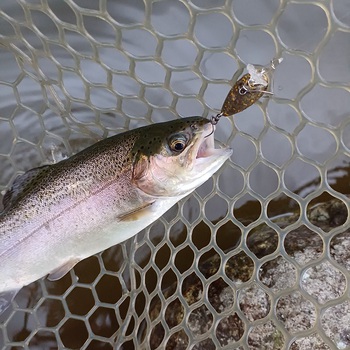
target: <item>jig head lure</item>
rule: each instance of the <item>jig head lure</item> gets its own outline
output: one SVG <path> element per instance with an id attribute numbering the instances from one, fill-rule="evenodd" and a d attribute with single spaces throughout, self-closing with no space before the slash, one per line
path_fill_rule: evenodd
<path id="1" fill-rule="evenodd" d="M 227 117 L 238 113 L 249 107 L 259 100 L 264 95 L 272 95 L 273 93 L 267 89 L 271 85 L 272 73 L 278 64 L 282 62 L 283 58 L 276 58 L 271 61 L 270 65 L 265 67 L 261 66 L 255 66 L 251 64 L 247 64 L 247 71 L 249 72 L 239 79 L 233 86 L 229 92 L 222 106 L 220 113 L 212 117 L 211 122 L 214 126 L 218 123 L 219 119 L 223 116 Z"/>

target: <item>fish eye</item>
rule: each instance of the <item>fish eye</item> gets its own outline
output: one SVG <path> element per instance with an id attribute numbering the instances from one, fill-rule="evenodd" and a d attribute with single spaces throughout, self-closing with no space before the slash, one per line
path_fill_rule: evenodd
<path id="1" fill-rule="evenodd" d="M 169 143 L 170 150 L 176 153 L 180 153 L 185 149 L 187 142 L 187 138 L 182 135 L 177 134 L 170 138 Z"/>

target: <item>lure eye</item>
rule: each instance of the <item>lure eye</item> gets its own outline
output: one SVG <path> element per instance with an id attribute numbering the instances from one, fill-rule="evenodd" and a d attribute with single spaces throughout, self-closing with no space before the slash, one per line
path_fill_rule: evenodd
<path id="1" fill-rule="evenodd" d="M 169 141 L 169 146 L 171 150 L 172 151 L 176 153 L 181 153 L 185 148 L 187 143 L 187 139 L 183 136 L 179 135 L 174 135 Z"/>
<path id="2" fill-rule="evenodd" d="M 247 87 L 243 85 L 239 88 L 239 94 L 241 95 L 245 95 L 248 91 Z"/>

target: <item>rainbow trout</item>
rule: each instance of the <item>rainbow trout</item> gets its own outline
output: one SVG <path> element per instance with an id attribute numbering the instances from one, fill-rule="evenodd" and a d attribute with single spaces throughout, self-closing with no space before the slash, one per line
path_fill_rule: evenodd
<path id="1" fill-rule="evenodd" d="M 0 214 L 0 289 L 3 309 L 10 299 L 6 295 L 13 295 L 22 287 L 46 275 L 52 280 L 57 280 L 63 276 L 79 261 L 125 240 L 131 237 L 152 223 L 177 202 L 203 183 L 215 173 L 231 155 L 231 148 L 215 149 L 214 145 L 213 126 L 209 120 L 198 117 L 190 117 L 135 129 L 103 140 L 69 158 L 54 164 L 33 169 L 18 177 L 3 198 L 4 209 Z"/>

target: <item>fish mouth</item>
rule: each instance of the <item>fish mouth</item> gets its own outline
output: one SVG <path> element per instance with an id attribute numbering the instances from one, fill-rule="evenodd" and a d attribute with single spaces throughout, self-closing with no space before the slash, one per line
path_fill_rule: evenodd
<path id="1" fill-rule="evenodd" d="M 195 149 L 196 155 L 196 161 L 204 160 L 205 159 L 214 156 L 220 156 L 225 155 L 229 152 L 232 153 L 232 150 L 228 148 L 218 148 L 220 149 L 215 148 L 215 144 L 214 137 L 215 126 L 210 123 L 209 123 L 205 125 L 205 128 L 201 135 L 199 140 L 198 141 L 198 145 L 196 151 Z"/>

